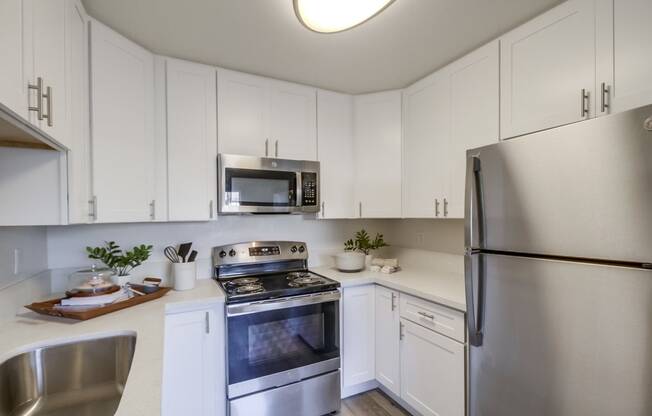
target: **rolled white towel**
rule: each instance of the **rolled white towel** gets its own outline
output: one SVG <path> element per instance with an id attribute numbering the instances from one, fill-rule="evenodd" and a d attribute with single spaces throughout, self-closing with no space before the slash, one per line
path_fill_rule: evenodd
<path id="1" fill-rule="evenodd" d="M 387 266 L 396 268 L 397 266 L 398 268 L 399 264 L 398 259 L 394 258 L 390 259 L 384 259 L 383 262 L 383 266 Z"/>
<path id="2" fill-rule="evenodd" d="M 375 272 L 377 272 L 381 271 L 381 266 L 379 265 L 371 265 L 370 267 L 370 271 Z"/>
<path id="3" fill-rule="evenodd" d="M 388 266 L 384 266 L 381 268 L 381 272 L 386 274 L 390 274 L 395 272 L 399 269 L 396 267 Z"/>

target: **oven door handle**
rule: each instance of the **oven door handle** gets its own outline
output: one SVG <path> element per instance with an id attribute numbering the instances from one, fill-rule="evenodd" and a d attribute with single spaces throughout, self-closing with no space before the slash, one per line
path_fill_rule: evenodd
<path id="1" fill-rule="evenodd" d="M 340 293 L 337 289 L 333 291 L 325 292 L 270 300 L 245 303 L 239 304 L 227 305 L 226 311 L 227 317 L 240 316 L 268 311 L 308 305 L 336 301 L 340 299 Z"/>

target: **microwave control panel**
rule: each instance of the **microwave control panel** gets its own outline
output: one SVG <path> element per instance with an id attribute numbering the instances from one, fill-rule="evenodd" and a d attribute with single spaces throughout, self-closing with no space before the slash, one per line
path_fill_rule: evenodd
<path id="1" fill-rule="evenodd" d="M 302 184 L 302 197 L 301 206 L 317 206 L 317 172 L 301 172 Z"/>

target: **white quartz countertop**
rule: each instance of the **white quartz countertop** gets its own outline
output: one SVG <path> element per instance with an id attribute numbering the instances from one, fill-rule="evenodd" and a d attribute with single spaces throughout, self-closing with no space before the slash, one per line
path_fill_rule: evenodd
<path id="1" fill-rule="evenodd" d="M 136 346 L 131 368 L 116 416 L 135 416 L 160 415 L 164 337 L 164 317 L 165 313 L 209 307 L 224 303 L 225 295 L 213 280 L 198 280 L 195 289 L 182 292 L 171 291 L 162 298 L 86 321 L 78 321 L 45 316 L 29 311 L 17 315 L 15 319 L 0 325 L 0 362 L 20 353 L 41 346 L 119 334 L 137 334 Z"/>
<path id="2" fill-rule="evenodd" d="M 466 313 L 465 288 L 462 260 L 461 256 L 434 254 L 423 254 L 417 258 L 413 256 L 407 259 L 408 254 L 403 252 L 403 256 L 398 256 L 401 263 L 401 270 L 394 273 L 388 274 L 366 270 L 355 273 L 349 273 L 341 272 L 334 267 L 318 267 L 310 269 L 316 273 L 340 282 L 343 288 L 367 284 L 377 284 L 461 311 Z M 408 255 L 412 255 L 415 251 L 411 251 Z"/>

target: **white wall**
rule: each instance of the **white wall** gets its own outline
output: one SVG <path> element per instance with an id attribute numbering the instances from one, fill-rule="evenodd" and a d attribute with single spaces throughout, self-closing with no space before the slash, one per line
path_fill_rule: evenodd
<path id="1" fill-rule="evenodd" d="M 99 225 L 53 226 L 47 228 L 48 265 L 51 269 L 86 267 L 91 263 L 85 253 L 84 247 L 100 245 L 105 241 L 115 241 L 123 248 L 130 248 L 138 244 L 154 244 L 152 257 L 147 263 L 140 267 L 136 275 L 151 274 L 169 274 L 168 263 L 163 253 L 164 247 L 192 240 L 194 249 L 198 250 L 198 278 L 208 278 L 211 274 L 211 247 L 250 240 L 288 240 L 305 241 L 309 249 L 311 266 L 327 264 L 331 261 L 330 255 L 342 249 L 344 240 L 352 237 L 354 232 L 363 227 L 371 233 L 385 232 L 386 221 L 346 220 L 317 220 L 309 216 L 291 215 L 279 215 L 277 216 L 223 216 L 214 222 L 180 223 L 107 224 Z"/>
<path id="2" fill-rule="evenodd" d="M 35 275 L 47 269 L 47 258 L 46 227 L 0 227 L 0 290 L 27 278 Z M 14 250 L 18 249 L 18 273 L 14 273 Z"/>
<path id="3" fill-rule="evenodd" d="M 393 245 L 408 248 L 413 248 L 458 255 L 464 254 L 464 220 L 448 219 L 404 219 L 402 220 L 388 220 L 385 225 L 386 229 L 385 235 L 386 239 Z"/>

